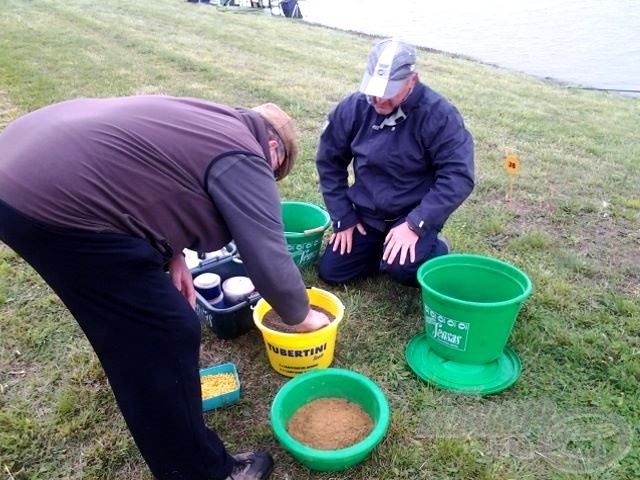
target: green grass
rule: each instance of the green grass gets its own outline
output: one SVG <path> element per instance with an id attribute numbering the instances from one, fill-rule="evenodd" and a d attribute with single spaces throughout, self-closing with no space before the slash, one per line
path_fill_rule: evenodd
<path id="1" fill-rule="evenodd" d="M 521 311 L 509 342 L 523 361 L 523 374 L 515 385 L 499 395 L 481 398 L 461 397 L 423 383 L 407 368 L 403 351 L 409 339 L 423 329 L 419 292 L 380 278 L 337 289 L 321 284 L 312 268 L 304 272 L 306 283 L 330 289 L 344 301 L 347 314 L 339 332 L 334 365 L 367 374 L 383 388 L 391 404 L 392 420 L 386 439 L 365 463 L 344 472 L 328 474 L 309 472 L 282 450 L 271 434 L 268 418 L 270 401 L 286 380 L 271 369 L 257 331 L 232 341 L 221 341 L 205 330 L 202 345 L 201 365 L 235 361 L 244 384 L 240 403 L 205 415 L 207 423 L 218 430 L 232 452 L 259 446 L 271 450 L 277 459 L 275 479 L 574 479 L 543 460 L 545 434 L 552 430 L 550 418 L 534 417 L 524 429 L 529 442 L 520 451 L 503 438 L 488 440 L 481 430 L 464 431 L 452 439 L 428 435 L 430 415 L 453 411 L 453 421 L 478 414 L 478 407 L 502 409 L 507 426 L 526 413 L 525 402 L 552 403 L 560 414 L 586 408 L 618 415 L 638 437 L 640 417 L 638 390 L 640 378 L 640 140 L 640 100 L 571 88 L 424 49 L 419 55 L 421 78 L 457 104 L 476 140 L 477 186 L 469 200 L 454 214 L 445 229 L 456 250 L 501 258 L 525 270 L 534 282 L 534 292 Z M 2 0 L 0 22 L 0 128 L 24 113 L 53 102 L 76 97 L 160 93 L 196 96 L 234 105 L 250 106 L 272 100 L 295 115 L 302 136 L 300 163 L 280 185 L 282 197 L 322 204 L 314 164 L 315 146 L 327 112 L 357 86 L 372 38 L 256 13 L 232 11 L 174 0 L 135 2 L 69 0 L 65 2 Z M 124 424 L 97 359 L 74 320 L 41 279 L 8 248 L 0 244 L 0 473 L 6 479 L 151 479 Z M 633 479 L 640 477 L 640 450 L 635 437 L 631 451 L 622 460 L 579 478 Z M 510 183 L 502 165 L 505 146 L 519 149 L 522 171 L 515 179 L 510 200 L 504 199 Z M 602 454 L 604 442 L 575 439 L 566 448 Z"/>

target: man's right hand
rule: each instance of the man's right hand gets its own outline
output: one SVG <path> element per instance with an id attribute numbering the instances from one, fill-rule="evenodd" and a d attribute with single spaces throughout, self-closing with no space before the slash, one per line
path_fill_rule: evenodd
<path id="1" fill-rule="evenodd" d="M 333 245 L 333 252 L 340 250 L 340 255 L 349 254 L 352 248 L 352 244 L 353 232 L 356 227 L 362 235 L 366 235 L 366 230 L 362 224 L 359 223 L 351 227 L 339 232 L 334 232 L 331 236 L 328 243 Z"/>
<path id="2" fill-rule="evenodd" d="M 315 310 L 311 308 L 305 319 L 300 323 L 294 326 L 295 331 L 299 333 L 311 332 L 317 330 L 326 326 L 330 323 L 330 321 L 327 315 L 321 312 Z"/>

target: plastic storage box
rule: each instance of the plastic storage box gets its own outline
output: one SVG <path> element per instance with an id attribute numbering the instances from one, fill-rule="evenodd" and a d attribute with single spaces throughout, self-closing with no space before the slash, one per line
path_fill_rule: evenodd
<path id="1" fill-rule="evenodd" d="M 200 370 L 200 377 L 208 375 L 213 375 L 226 373 L 230 373 L 234 375 L 237 387 L 237 388 L 232 391 L 205 399 L 202 400 L 203 411 L 215 409 L 234 403 L 240 399 L 240 384 L 239 379 L 235 365 L 232 362 L 219 365 L 206 368 Z"/>
<path id="2" fill-rule="evenodd" d="M 221 259 L 239 254 L 237 248 L 234 242 L 232 241 L 220 250 L 209 252 L 201 253 L 188 249 L 183 249 L 183 255 L 184 253 L 186 264 L 190 270 L 199 266 L 203 263 L 217 259 Z"/>
<path id="3" fill-rule="evenodd" d="M 252 316 L 252 307 L 262 298 L 256 293 L 243 302 L 224 308 L 215 308 L 196 291 L 196 312 L 203 323 L 210 327 L 218 338 L 225 339 L 235 338 L 254 328 Z M 240 258 L 236 255 L 215 258 L 201 262 L 199 266 L 190 270 L 192 277 L 209 272 L 218 274 L 221 278 L 221 282 L 233 276 L 246 276 L 247 274 Z"/>

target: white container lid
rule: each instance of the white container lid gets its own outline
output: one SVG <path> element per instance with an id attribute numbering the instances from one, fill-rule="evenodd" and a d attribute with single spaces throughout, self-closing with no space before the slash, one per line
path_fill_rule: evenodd
<path id="1" fill-rule="evenodd" d="M 195 287 L 200 288 L 212 288 L 217 286 L 220 284 L 221 278 L 218 274 L 212 273 L 203 273 L 194 278 L 193 283 Z"/>
<path id="2" fill-rule="evenodd" d="M 255 290 L 255 287 L 250 278 L 245 276 L 234 276 L 236 277 L 231 277 L 224 281 L 222 285 L 222 288 L 225 295 L 230 297 L 235 298 L 242 296 L 247 296 Z"/>

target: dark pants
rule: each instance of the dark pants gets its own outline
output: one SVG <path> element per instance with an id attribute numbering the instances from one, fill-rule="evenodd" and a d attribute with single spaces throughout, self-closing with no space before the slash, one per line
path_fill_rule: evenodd
<path id="1" fill-rule="evenodd" d="M 160 480 L 221 480 L 229 475 L 234 462 L 215 433 L 206 427 L 202 412 L 199 370 L 200 323 L 192 308 L 172 284 L 163 267 L 166 259 L 146 241 L 119 234 L 93 233 L 50 226 L 23 215 L 0 201 L 0 240 L 10 246 L 37 271 L 62 300 L 79 323 L 99 358 L 129 429 L 152 473 Z"/>
<path id="2" fill-rule="evenodd" d="M 325 281 L 332 284 L 343 284 L 357 279 L 364 278 L 378 274 L 381 270 L 386 272 L 395 280 L 405 285 L 418 286 L 416 270 L 428 259 L 448 253 L 448 249 L 445 243 L 438 239 L 436 230 L 432 230 L 419 239 L 416 245 L 416 261 L 412 263 L 407 255 L 404 266 L 399 264 L 399 254 L 392 265 L 381 261 L 384 251 L 384 241 L 390 229 L 404 221 L 404 219 L 390 225 L 382 232 L 364 224 L 367 235 L 360 234 L 357 228 L 353 231 L 352 248 L 351 253 L 342 255 L 339 251 L 333 252 L 333 245 L 328 245 L 319 263 L 319 276 Z"/>

